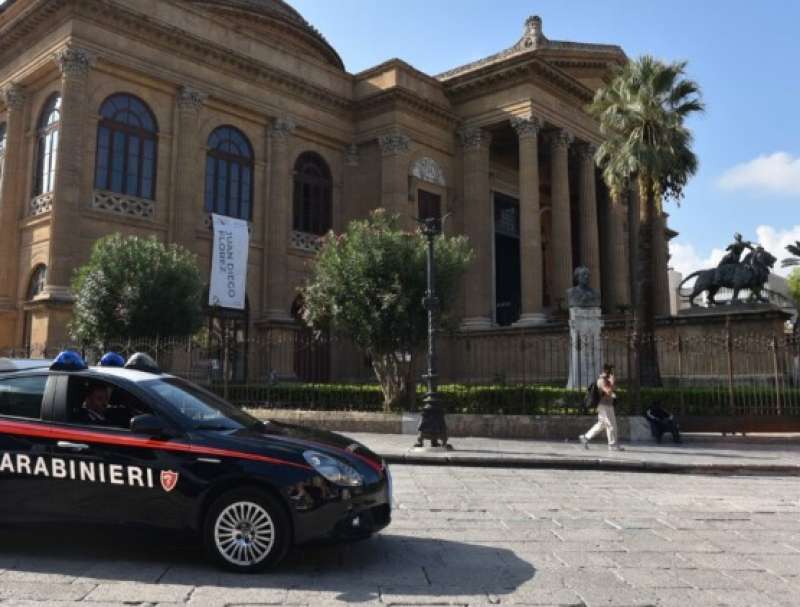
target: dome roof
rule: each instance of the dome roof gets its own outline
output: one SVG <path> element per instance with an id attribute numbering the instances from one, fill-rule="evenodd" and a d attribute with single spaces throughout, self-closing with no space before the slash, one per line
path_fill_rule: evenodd
<path id="1" fill-rule="evenodd" d="M 340 69 L 344 69 L 344 65 L 339 55 L 318 30 L 309 24 L 296 10 L 283 0 L 190 0 L 195 4 L 204 5 L 210 8 L 230 9 L 248 12 L 266 18 L 298 35 L 309 45 L 317 51 L 326 62 Z"/>

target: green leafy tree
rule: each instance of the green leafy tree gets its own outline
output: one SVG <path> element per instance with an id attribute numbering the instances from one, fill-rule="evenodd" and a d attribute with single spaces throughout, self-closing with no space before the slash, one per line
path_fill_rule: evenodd
<path id="1" fill-rule="evenodd" d="M 789 292 L 800 310 L 800 268 L 795 268 L 791 273 L 788 278 L 788 284 Z"/>
<path id="2" fill-rule="evenodd" d="M 661 213 L 663 199 L 681 200 L 687 181 L 697 172 L 698 161 L 692 149 L 693 133 L 685 126 L 686 118 L 704 110 L 699 85 L 685 77 L 686 62 L 664 63 L 649 56 L 643 56 L 617 68 L 608 83 L 597 91 L 589 110 L 599 121 L 604 141 L 598 148 L 596 159 L 612 197 L 618 201 L 633 185 L 638 186 L 641 202 L 639 211 L 637 265 L 634 282 L 635 328 L 634 353 L 637 359 L 632 379 L 634 398 L 638 398 L 639 386 L 659 386 L 660 380 L 654 341 L 642 337 L 654 335 L 655 323 L 653 231 L 656 217 Z"/>
<path id="3" fill-rule="evenodd" d="M 203 287 L 195 256 L 179 245 L 165 245 L 154 238 L 127 237 L 116 234 L 98 240 L 93 247 L 89 261 L 76 271 L 71 288 L 76 298 L 70 328 L 73 337 L 83 343 L 103 345 L 112 340 L 123 339 L 188 336 L 194 334 L 202 324 L 203 310 L 201 302 Z"/>
<path id="4" fill-rule="evenodd" d="M 414 358 L 427 336 L 427 318 L 422 302 L 426 289 L 426 241 L 420 232 L 409 233 L 398 229 L 397 218 L 379 210 L 372 213 L 368 219 L 351 222 L 343 235 L 330 234 L 326 237 L 309 282 L 303 290 L 304 306 L 303 319 L 316 331 L 330 330 L 348 337 L 369 356 L 382 389 L 386 410 L 407 403 L 415 391 Z M 452 307 L 458 291 L 458 284 L 472 258 L 472 254 L 465 238 L 441 236 L 436 239 L 436 291 L 441 303 L 440 321 L 444 327 L 452 327 L 456 321 Z"/>

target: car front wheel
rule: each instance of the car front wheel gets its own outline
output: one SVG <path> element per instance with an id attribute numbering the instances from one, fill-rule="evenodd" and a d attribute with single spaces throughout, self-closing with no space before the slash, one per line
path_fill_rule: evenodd
<path id="1" fill-rule="evenodd" d="M 230 491 L 218 498 L 209 509 L 204 526 L 204 543 L 211 557 L 225 568 L 242 573 L 252 573 L 273 567 L 281 561 L 289 549 L 291 532 L 289 520 L 285 510 L 276 498 L 264 491 L 249 488 Z"/>

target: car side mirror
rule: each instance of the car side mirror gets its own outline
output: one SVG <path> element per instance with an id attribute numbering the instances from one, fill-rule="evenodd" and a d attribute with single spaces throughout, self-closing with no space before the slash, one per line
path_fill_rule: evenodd
<path id="1" fill-rule="evenodd" d="M 161 438 L 174 436 L 174 432 L 157 416 L 150 414 L 142 414 L 132 418 L 130 422 L 130 429 L 132 433 L 147 435 L 153 437 L 159 437 Z"/>

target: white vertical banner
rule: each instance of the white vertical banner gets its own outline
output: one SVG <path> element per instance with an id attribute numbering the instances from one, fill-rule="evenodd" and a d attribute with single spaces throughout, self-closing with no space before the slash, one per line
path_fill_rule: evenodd
<path id="1" fill-rule="evenodd" d="M 209 287 L 209 305 L 241 310 L 245 309 L 245 300 L 249 242 L 248 222 L 240 219 L 212 214 L 214 236 L 213 241 L 212 263 Z"/>

